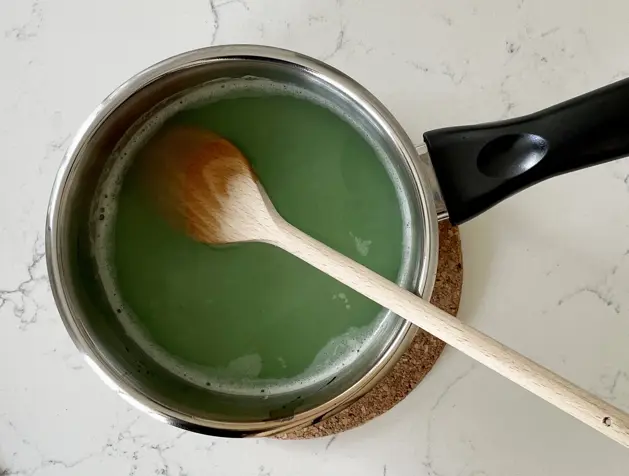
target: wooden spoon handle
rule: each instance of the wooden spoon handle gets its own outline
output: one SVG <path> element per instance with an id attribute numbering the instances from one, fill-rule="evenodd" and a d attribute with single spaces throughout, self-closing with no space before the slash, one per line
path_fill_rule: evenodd
<path id="1" fill-rule="evenodd" d="M 629 448 L 629 415 L 490 337 L 464 323 L 403 288 L 308 236 L 284 221 L 277 216 L 277 236 L 272 243 L 298 257 L 344 284 L 404 318 L 491 369 L 614 440 Z"/>

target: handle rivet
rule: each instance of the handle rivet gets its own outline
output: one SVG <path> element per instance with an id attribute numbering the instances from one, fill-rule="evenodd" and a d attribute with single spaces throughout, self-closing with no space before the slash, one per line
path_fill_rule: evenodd
<path id="1" fill-rule="evenodd" d="M 611 417 L 606 417 L 604 418 L 603 419 L 603 424 L 608 427 L 610 427 L 612 423 Z"/>

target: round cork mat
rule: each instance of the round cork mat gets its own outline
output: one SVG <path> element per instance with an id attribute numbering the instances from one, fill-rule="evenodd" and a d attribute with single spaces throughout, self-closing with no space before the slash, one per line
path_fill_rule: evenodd
<path id="1" fill-rule="evenodd" d="M 408 395 L 424 378 L 438 359 L 445 345 L 442 341 L 419 329 L 409 348 L 403 355 L 391 371 L 369 392 L 347 408 L 336 414 L 314 425 L 274 436 L 281 439 L 307 439 L 333 435 L 361 425 L 390 409 Z M 463 273 L 461 244 L 458 228 L 446 221 L 439 223 L 439 259 L 435 286 L 430 303 L 455 316 L 458 311 L 461 294 Z"/>

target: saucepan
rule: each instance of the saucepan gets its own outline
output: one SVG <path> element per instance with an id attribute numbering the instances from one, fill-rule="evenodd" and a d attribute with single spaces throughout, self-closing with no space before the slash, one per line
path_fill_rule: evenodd
<path id="1" fill-rule="evenodd" d="M 104 295 L 90 247 L 90 208 L 96 188 L 116 145 L 161 103 L 203 83 L 222 78 L 260 77 L 295 86 L 324 99 L 360 127 L 383 152 L 391 178 L 397 185 L 405 222 L 404 242 L 406 251 L 397 283 L 429 299 L 435 279 L 438 246 L 437 221 L 445 218 L 458 226 L 520 190 L 555 175 L 629 155 L 629 82 L 623 81 L 528 116 L 501 122 L 436 130 L 424 133 L 424 145 L 416 148 L 398 122 L 376 98 L 354 80 L 326 64 L 295 52 L 262 46 L 240 45 L 205 48 L 181 54 L 152 66 L 124 83 L 102 102 L 81 127 L 67 151 L 54 184 L 48 211 L 46 234 L 47 265 L 55 301 L 68 332 L 90 365 L 112 389 L 137 407 L 170 424 L 202 433 L 226 436 L 269 435 L 312 424 L 340 411 L 368 391 L 388 372 L 410 344 L 417 328 L 385 310 L 380 314 L 364 352 L 326 381 L 316 382 L 269 396 L 232 395 L 193 385 L 155 363 L 124 331 Z"/>

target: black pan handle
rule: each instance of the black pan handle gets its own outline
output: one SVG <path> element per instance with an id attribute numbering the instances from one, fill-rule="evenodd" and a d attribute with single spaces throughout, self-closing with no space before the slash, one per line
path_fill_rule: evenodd
<path id="1" fill-rule="evenodd" d="M 629 78 L 532 114 L 509 120 L 472 126 L 453 127 L 426 132 L 424 137 L 449 215 L 452 224 L 460 224 L 487 210 L 507 197 L 547 178 L 629 155 Z"/>

